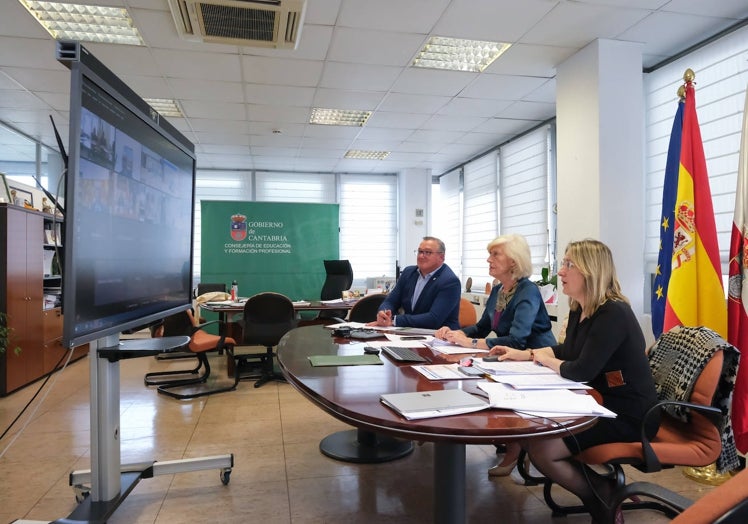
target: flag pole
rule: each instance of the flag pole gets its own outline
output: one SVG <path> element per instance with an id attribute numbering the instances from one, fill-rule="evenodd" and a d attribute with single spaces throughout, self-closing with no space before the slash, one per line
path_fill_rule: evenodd
<path id="1" fill-rule="evenodd" d="M 716 486 L 722 484 L 731 478 L 731 472 L 719 473 L 716 466 L 716 462 L 709 465 L 701 467 L 684 467 L 683 472 L 684 476 L 699 483 Z M 686 86 L 693 83 L 696 77 L 695 73 L 691 68 L 687 68 L 683 75 L 683 79 L 684 83 L 678 89 L 677 94 L 680 100 L 684 100 L 686 96 Z"/>

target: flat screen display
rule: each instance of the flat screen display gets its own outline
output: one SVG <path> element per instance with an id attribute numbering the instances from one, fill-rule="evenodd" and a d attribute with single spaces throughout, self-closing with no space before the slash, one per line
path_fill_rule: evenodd
<path id="1" fill-rule="evenodd" d="M 165 127 L 157 114 L 140 110 L 148 106 L 120 82 L 109 70 L 78 63 L 72 67 L 70 149 L 66 189 L 63 288 L 64 342 L 68 348 L 145 324 L 182 310 L 191 305 L 193 217 L 195 157 L 190 143 L 170 126 Z"/>

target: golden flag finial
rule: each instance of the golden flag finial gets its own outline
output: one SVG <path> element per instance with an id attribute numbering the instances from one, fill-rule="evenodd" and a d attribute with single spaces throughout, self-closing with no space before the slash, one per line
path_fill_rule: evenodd
<path id="1" fill-rule="evenodd" d="M 679 86 L 677 91 L 677 95 L 680 100 L 685 100 L 685 86 L 681 85 L 682 86 Z"/>
<path id="2" fill-rule="evenodd" d="M 683 80 L 687 83 L 693 82 L 695 78 L 695 73 L 691 68 L 687 68 L 683 76 Z"/>

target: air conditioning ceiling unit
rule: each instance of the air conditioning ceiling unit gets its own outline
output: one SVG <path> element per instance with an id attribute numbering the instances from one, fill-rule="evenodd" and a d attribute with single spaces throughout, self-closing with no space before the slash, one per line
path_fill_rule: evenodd
<path id="1" fill-rule="evenodd" d="M 179 33 L 182 38 L 194 41 L 237 45 L 295 49 L 299 43 L 306 7 L 306 0 L 168 0 L 169 5 Z"/>

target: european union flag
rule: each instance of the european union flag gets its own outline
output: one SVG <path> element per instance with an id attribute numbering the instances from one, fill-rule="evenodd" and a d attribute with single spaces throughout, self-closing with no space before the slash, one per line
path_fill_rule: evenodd
<path id="1" fill-rule="evenodd" d="M 684 102 L 681 98 L 678 104 L 671 133 L 666 163 L 662 202 L 662 212 L 660 226 L 660 246 L 657 265 L 653 287 L 651 308 L 652 314 L 652 327 L 655 338 L 659 338 L 663 330 L 668 286 L 672 267 L 673 245 L 673 235 L 675 227 L 675 206 L 678 184 L 678 178 L 680 163 L 681 144 L 683 121 Z"/>

